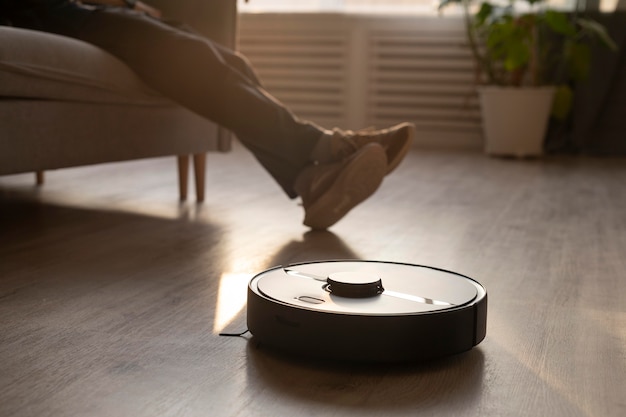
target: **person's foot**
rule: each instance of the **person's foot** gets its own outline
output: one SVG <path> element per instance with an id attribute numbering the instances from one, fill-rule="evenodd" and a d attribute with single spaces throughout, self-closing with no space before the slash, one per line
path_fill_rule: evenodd
<path id="1" fill-rule="evenodd" d="M 378 143 L 385 149 L 387 158 L 387 174 L 391 173 L 400 163 L 410 149 L 415 133 L 415 126 L 410 123 L 402 123 L 389 128 L 380 130 L 365 129 L 356 131 L 333 129 L 330 141 L 330 153 L 333 160 L 338 161 L 350 155 L 365 145 L 371 143 Z"/>
<path id="2" fill-rule="evenodd" d="M 385 151 L 377 142 L 364 145 L 350 156 L 339 162 L 328 164 L 312 164 L 305 168 L 298 176 L 294 185 L 295 190 L 301 198 L 305 213 L 304 224 L 314 229 L 326 229 L 334 224 L 346 215 L 350 210 L 373 194 L 381 184 L 387 170 L 387 160 Z"/>

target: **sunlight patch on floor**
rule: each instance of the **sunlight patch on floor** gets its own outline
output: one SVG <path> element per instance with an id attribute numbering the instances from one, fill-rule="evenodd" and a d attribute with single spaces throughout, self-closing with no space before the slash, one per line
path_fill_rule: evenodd
<path id="1" fill-rule="evenodd" d="M 248 273 L 232 273 L 228 272 L 222 274 L 220 280 L 213 331 L 216 333 L 223 331 L 239 314 L 246 307 L 247 293 L 247 285 L 254 274 Z"/>

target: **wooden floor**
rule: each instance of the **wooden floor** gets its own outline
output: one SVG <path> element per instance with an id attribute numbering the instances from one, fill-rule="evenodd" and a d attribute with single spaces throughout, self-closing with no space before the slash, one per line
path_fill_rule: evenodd
<path id="1" fill-rule="evenodd" d="M 208 155 L 206 203 L 178 203 L 174 158 L 48 172 L 45 186 L 36 189 L 33 175 L 0 176 L 0 416 L 411 416 L 582 416 L 623 417 L 626 412 L 626 159 L 553 158 L 529 161 L 488 158 L 480 154 L 414 150 L 377 193 L 327 233 L 310 232 L 301 224 L 302 212 L 296 201 L 288 200 L 247 153 L 237 147 L 230 155 Z M 338 258 L 374 259 L 431 265 L 473 276 L 487 287 L 489 295 L 488 336 L 475 350 L 433 363 L 386 366 L 333 363 L 282 357 L 255 345 L 254 339 L 220 337 L 217 332 L 245 330 L 245 288 L 251 275 L 274 265 L 309 260 Z"/>

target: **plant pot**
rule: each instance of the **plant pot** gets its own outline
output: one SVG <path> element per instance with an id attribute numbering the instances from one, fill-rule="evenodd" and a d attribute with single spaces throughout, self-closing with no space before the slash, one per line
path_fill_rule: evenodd
<path id="1" fill-rule="evenodd" d="M 485 86 L 478 89 L 482 114 L 483 128 L 485 139 L 485 152 L 490 155 L 513 156 L 521 157 L 538 156 L 543 153 L 543 144 L 555 91 L 555 87 L 507 87 Z"/>

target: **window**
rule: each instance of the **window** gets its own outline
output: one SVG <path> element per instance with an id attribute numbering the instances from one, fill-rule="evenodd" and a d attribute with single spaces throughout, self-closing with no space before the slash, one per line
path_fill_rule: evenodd
<path id="1" fill-rule="evenodd" d="M 246 12 L 337 12 L 360 13 L 403 13 L 407 12 L 422 13 L 436 13 L 437 10 L 438 0 L 247 0 L 239 0 L 239 10 Z"/>
<path id="2" fill-rule="evenodd" d="M 421 14 L 436 14 L 439 0 L 247 0 L 238 0 L 239 11 L 246 12 L 333 12 L 358 13 L 389 13 L 404 14 L 408 13 Z M 555 7 L 565 9 L 573 9 L 579 0 L 548 0 L 548 3 Z M 600 10 L 607 12 L 614 11 L 619 0 L 598 0 Z M 625 4 L 626 0 L 622 0 Z"/>

